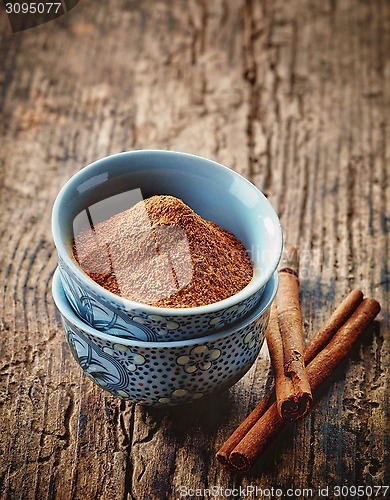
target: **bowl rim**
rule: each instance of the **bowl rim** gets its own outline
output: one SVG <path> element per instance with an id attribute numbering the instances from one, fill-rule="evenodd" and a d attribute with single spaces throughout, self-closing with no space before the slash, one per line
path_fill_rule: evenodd
<path id="1" fill-rule="evenodd" d="M 52 281 L 52 293 L 54 302 L 61 315 L 75 327 L 93 336 L 102 340 L 106 340 L 112 343 L 141 348 L 152 348 L 163 349 L 175 347 L 184 347 L 199 344 L 213 342 L 222 339 L 247 326 L 251 323 L 255 321 L 269 309 L 276 295 L 278 288 L 279 279 L 277 271 L 272 275 L 266 286 L 263 297 L 260 302 L 249 315 L 235 325 L 216 333 L 206 336 L 180 341 L 149 342 L 127 339 L 105 334 L 84 323 L 75 313 L 67 300 L 62 284 L 58 266 L 54 273 Z"/>
<path id="2" fill-rule="evenodd" d="M 169 150 L 148 149 L 121 152 L 103 157 L 83 167 L 70 178 L 63 186 L 57 195 L 52 208 L 52 233 L 55 246 L 60 257 L 68 267 L 88 289 L 100 295 L 109 303 L 119 305 L 127 310 L 138 310 L 148 314 L 178 317 L 186 317 L 192 315 L 214 313 L 227 309 L 245 300 L 262 288 L 269 280 L 278 266 L 283 251 L 283 235 L 280 220 L 273 206 L 263 193 L 251 182 L 236 171 L 210 159 L 187 153 Z M 77 184 L 77 180 L 100 165 L 113 159 L 124 156 L 146 156 L 152 154 L 157 154 L 190 158 L 207 162 L 217 168 L 239 178 L 242 182 L 255 191 L 269 209 L 269 215 L 276 230 L 275 236 L 279 250 L 271 261 L 269 272 L 259 281 L 251 280 L 243 289 L 231 296 L 216 302 L 207 305 L 181 308 L 158 307 L 128 299 L 115 294 L 100 285 L 90 278 L 75 261 L 66 245 L 61 238 L 59 227 L 61 219 L 60 210 L 63 198 L 70 187 Z"/>

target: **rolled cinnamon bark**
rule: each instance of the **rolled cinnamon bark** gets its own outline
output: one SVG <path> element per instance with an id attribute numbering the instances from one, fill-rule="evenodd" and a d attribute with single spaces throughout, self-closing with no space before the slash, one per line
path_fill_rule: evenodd
<path id="1" fill-rule="evenodd" d="M 318 332 L 306 345 L 304 352 L 304 361 L 306 365 L 321 351 L 334 335 L 337 331 L 348 319 L 357 308 L 363 299 L 363 291 L 355 289 L 351 291 L 322 326 Z"/>
<path id="2" fill-rule="evenodd" d="M 275 392 L 273 387 L 248 416 L 225 442 L 216 454 L 216 457 L 219 462 L 224 465 L 228 465 L 229 463 L 230 454 L 241 441 L 248 432 L 252 429 L 256 422 L 260 419 L 275 400 Z"/>
<path id="3" fill-rule="evenodd" d="M 343 326 L 338 330 L 330 341 L 308 365 L 307 370 L 310 384 L 313 392 L 331 375 L 340 362 L 346 358 L 353 346 L 380 311 L 380 305 L 376 300 L 367 298 L 363 300 L 356 310 Z M 249 469 L 285 425 L 286 421 L 282 419 L 278 413 L 276 403 L 273 403 L 230 454 L 229 463 L 238 470 L 244 471 Z"/>
<path id="4" fill-rule="evenodd" d="M 308 343 L 305 349 L 304 354 L 305 364 L 307 365 L 329 341 L 354 312 L 363 299 L 363 293 L 359 290 L 353 290 L 348 295 L 340 304 L 333 313 L 316 334 Z M 260 402 L 248 416 L 226 441 L 216 454 L 216 457 L 219 462 L 225 465 L 229 463 L 229 456 L 232 451 L 267 410 L 275 400 L 275 392 L 273 386 Z M 270 327 L 274 317 L 275 316 L 271 314 L 270 321 Z"/>
<path id="5" fill-rule="evenodd" d="M 312 399 L 308 395 L 297 392 L 292 378 L 286 375 L 285 370 L 285 362 L 282 335 L 279 328 L 278 311 L 275 301 L 271 308 L 270 319 L 266 334 L 266 338 L 274 374 L 276 398 L 277 407 L 279 415 L 287 420 L 294 420 L 301 415 L 306 413 Z"/>
<path id="6" fill-rule="evenodd" d="M 279 271 L 279 288 L 276 297 L 276 303 L 271 312 L 272 318 L 266 336 L 272 362 L 275 373 L 275 383 L 277 407 L 280 416 L 284 419 L 291 421 L 301 417 L 306 414 L 310 407 L 312 400 L 312 395 L 304 361 L 304 354 L 302 320 L 299 296 L 299 287 L 298 270 L 299 262 L 297 249 L 293 247 L 288 251 Z"/>

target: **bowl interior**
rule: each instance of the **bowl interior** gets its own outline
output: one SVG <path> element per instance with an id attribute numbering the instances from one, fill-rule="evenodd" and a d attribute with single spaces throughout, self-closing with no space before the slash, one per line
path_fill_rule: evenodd
<path id="1" fill-rule="evenodd" d="M 117 199 L 112 214 L 130 207 L 142 199 L 157 194 L 169 194 L 180 198 L 196 212 L 203 217 L 217 223 L 240 239 L 250 254 L 254 269 L 254 277 L 247 287 L 236 295 L 245 298 L 265 284 L 275 270 L 280 258 L 282 247 L 282 237 L 279 219 L 267 199 L 254 185 L 237 173 L 221 165 L 206 159 L 187 154 L 167 151 L 135 151 L 115 155 L 99 160 L 84 168 L 69 180 L 58 196 L 53 208 L 53 234 L 55 243 L 60 256 L 81 278 L 90 280 L 76 264 L 72 257 L 72 245 L 74 230 L 80 213 L 93 205 L 97 207 L 102 200 Z M 99 210 L 95 210 L 94 223 L 99 222 Z M 104 212 L 107 219 L 108 202 L 105 206 Z"/>

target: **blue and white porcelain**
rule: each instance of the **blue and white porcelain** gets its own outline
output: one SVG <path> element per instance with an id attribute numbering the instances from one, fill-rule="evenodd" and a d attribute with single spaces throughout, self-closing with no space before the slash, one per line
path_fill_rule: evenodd
<path id="1" fill-rule="evenodd" d="M 187 316 L 170 314 L 155 313 L 151 314 L 142 310 L 128 309 L 119 302 L 109 302 L 105 296 L 99 293 L 100 287 L 88 289 L 84 287 L 78 276 L 69 269 L 60 257 L 58 261 L 62 284 L 68 300 L 76 314 L 88 325 L 106 334 L 136 340 L 157 342 L 164 341 L 176 341 L 194 338 L 200 335 L 220 330 L 250 312 L 259 301 L 259 297 L 255 295 L 250 296 L 238 305 L 233 305 L 223 311 L 206 313 L 190 320 Z M 164 309 L 168 312 L 173 309 Z"/>
<path id="2" fill-rule="evenodd" d="M 67 297 L 77 315 L 90 326 L 105 334 L 144 341 L 160 342 L 190 339 L 221 330 L 247 316 L 259 302 L 266 286 L 278 265 L 282 249 L 282 234 L 279 219 L 266 197 L 251 183 L 233 170 L 206 159 L 178 152 L 145 150 L 122 153 L 101 159 L 82 169 L 65 184 L 54 204 L 52 218 L 53 237 L 56 246 L 63 285 Z M 254 271 L 253 279 L 242 291 L 228 298 L 209 305 L 187 308 L 159 308 L 125 299 L 112 293 L 95 282 L 79 267 L 72 254 L 73 224 L 78 215 L 87 208 L 126 191 L 137 191 L 145 198 L 157 194 L 168 194 L 180 198 L 198 214 L 218 224 L 239 238 L 250 255 Z"/>
<path id="3" fill-rule="evenodd" d="M 273 275 L 267 284 L 261 301 L 245 319 L 235 326 L 215 334 L 192 340 L 163 342 L 147 342 L 125 339 L 105 334 L 84 323 L 74 312 L 67 299 L 57 270 L 54 276 L 52 288 L 54 301 L 60 312 L 67 340 L 74 358 L 87 376 L 108 392 L 120 398 L 149 406 L 169 406 L 192 401 L 233 385 L 246 373 L 255 361 L 261 348 L 268 323 L 271 304 L 276 294 L 278 283 L 277 272 Z"/>

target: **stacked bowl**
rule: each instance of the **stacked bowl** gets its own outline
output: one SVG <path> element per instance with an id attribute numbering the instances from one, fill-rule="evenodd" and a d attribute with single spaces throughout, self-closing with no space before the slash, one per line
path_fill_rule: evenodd
<path id="1" fill-rule="evenodd" d="M 258 189 L 237 173 L 212 161 L 191 155 L 169 151 L 134 151 L 107 157 L 84 168 L 68 181 L 59 194 L 54 204 L 52 221 L 53 235 L 58 255 L 58 267 L 53 280 L 53 297 L 61 315 L 67 339 L 75 360 L 89 377 L 102 387 L 118 397 L 153 406 L 173 405 L 194 400 L 232 385 L 246 373 L 255 361 L 263 342 L 269 316 L 269 310 L 277 289 L 277 268 L 282 248 L 282 238 L 279 220 L 270 203 Z M 159 194 L 168 194 L 181 199 L 203 218 L 213 221 L 236 236 L 246 248 L 253 266 L 253 278 L 247 286 L 231 297 L 203 306 L 180 308 L 161 308 L 125 299 L 100 286 L 85 273 L 75 260 L 73 253 L 74 235 L 82 213 L 94 214 L 94 222 L 99 221 L 99 207 L 115 206 L 116 214 L 121 201 L 135 195 L 144 198 Z"/>

